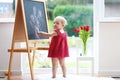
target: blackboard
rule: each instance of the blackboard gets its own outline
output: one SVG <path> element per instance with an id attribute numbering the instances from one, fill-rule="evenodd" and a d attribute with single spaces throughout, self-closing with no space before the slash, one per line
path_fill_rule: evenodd
<path id="1" fill-rule="evenodd" d="M 29 40 L 36 40 L 41 39 L 45 39 L 48 38 L 43 36 L 37 35 L 38 30 L 39 31 L 49 32 L 48 31 L 47 18 L 45 4 L 43 1 L 39 1 L 27 0 L 23 0 L 23 9 L 24 7 L 23 11 L 24 9 L 25 19 L 27 29 L 28 39 Z"/>

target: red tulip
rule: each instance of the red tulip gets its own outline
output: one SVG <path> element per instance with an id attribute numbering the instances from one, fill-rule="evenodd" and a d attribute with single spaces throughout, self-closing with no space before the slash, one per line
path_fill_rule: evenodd
<path id="1" fill-rule="evenodd" d="M 74 28 L 74 32 L 78 33 L 79 31 L 80 33 L 80 29 L 78 28 Z"/>
<path id="2" fill-rule="evenodd" d="M 89 26 L 85 26 L 85 30 L 88 31 L 90 30 L 90 27 Z"/>
<path id="3" fill-rule="evenodd" d="M 83 30 L 84 28 L 84 26 L 80 26 L 80 29 Z"/>
<path id="4" fill-rule="evenodd" d="M 83 28 L 86 32 L 86 26 L 85 26 Z"/>

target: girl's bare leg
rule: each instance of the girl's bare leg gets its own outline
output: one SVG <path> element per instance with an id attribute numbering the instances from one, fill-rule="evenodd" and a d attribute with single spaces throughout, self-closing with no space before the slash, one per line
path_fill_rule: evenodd
<path id="1" fill-rule="evenodd" d="M 52 58 L 52 76 L 53 74 L 52 78 L 56 78 L 56 74 L 58 62 L 58 59 L 56 58 Z"/>
<path id="2" fill-rule="evenodd" d="M 62 69 L 64 79 L 66 76 L 66 72 L 65 59 L 63 58 L 58 60 L 60 61 L 59 62 Z"/>

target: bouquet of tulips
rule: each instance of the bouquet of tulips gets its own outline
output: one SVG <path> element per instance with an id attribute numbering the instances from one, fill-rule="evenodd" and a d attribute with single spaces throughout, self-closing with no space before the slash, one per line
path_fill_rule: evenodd
<path id="1" fill-rule="evenodd" d="M 90 35 L 90 27 L 88 26 L 81 26 L 78 28 L 74 28 L 74 32 L 78 33 L 80 38 L 82 39 L 83 45 L 83 49 L 84 55 L 86 55 L 86 51 L 87 41 Z"/>

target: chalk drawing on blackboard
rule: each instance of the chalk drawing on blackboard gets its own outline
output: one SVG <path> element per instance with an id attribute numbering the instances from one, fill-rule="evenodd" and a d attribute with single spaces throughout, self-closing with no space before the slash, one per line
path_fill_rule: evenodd
<path id="1" fill-rule="evenodd" d="M 42 36 L 38 36 L 37 33 L 39 31 L 43 31 L 48 32 L 47 25 L 46 14 L 44 4 L 43 2 L 39 2 L 38 0 L 38 2 L 36 1 L 24 0 L 24 8 L 25 12 L 26 24 L 27 28 L 28 38 L 30 40 L 47 39 L 47 37 Z"/>
<path id="2" fill-rule="evenodd" d="M 35 36 L 32 37 L 36 37 L 34 38 L 39 39 L 39 37 L 36 33 L 41 30 L 38 30 L 41 28 L 39 28 L 41 25 L 40 21 L 39 23 L 39 18 L 43 18 L 41 16 L 41 11 L 39 9 L 38 13 L 39 11 L 38 15 L 36 11 L 37 11 L 37 9 L 34 5 L 33 7 L 33 12 L 34 13 L 30 14 L 30 25 L 32 28 L 36 28 L 34 29 L 35 31 Z M 40 15 L 39 16 L 39 14 L 40 14 Z"/>

